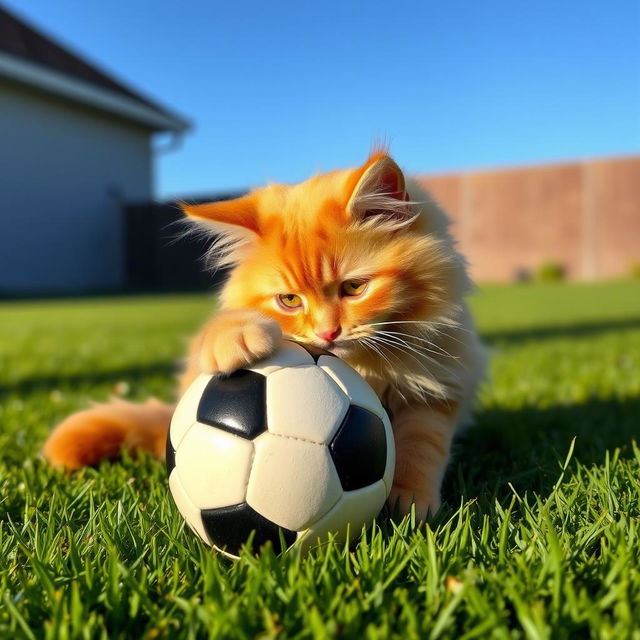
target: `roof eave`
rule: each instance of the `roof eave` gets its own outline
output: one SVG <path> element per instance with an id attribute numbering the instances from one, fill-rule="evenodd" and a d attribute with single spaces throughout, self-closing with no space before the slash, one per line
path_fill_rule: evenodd
<path id="1" fill-rule="evenodd" d="M 145 126 L 155 132 L 185 133 L 192 126 L 188 120 L 164 110 L 157 110 L 134 99 L 42 66 L 22 59 L 16 56 L 0 51 L 0 76 L 73 101 L 99 109 Z"/>

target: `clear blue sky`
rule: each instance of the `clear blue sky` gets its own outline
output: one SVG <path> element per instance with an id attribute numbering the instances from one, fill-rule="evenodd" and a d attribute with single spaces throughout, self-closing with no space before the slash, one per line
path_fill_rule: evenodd
<path id="1" fill-rule="evenodd" d="M 196 125 L 179 150 L 157 157 L 156 188 L 157 196 L 194 194 L 261 184 L 266 180 L 297 181 L 319 170 L 361 163 L 375 139 L 387 139 L 398 162 L 409 172 L 440 172 L 475 167 L 518 164 L 640 151 L 640 1 L 613 1 L 386 2 L 366 1 L 277 2 L 144 0 L 110 0 L 106 2 L 79 2 L 75 0 L 10 0 L 8 6 L 122 80 L 193 120 Z"/>

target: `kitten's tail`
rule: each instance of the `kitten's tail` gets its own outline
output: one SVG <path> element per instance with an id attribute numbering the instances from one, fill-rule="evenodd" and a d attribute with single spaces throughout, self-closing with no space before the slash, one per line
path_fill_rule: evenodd
<path id="1" fill-rule="evenodd" d="M 115 400 L 107 404 L 98 404 L 89 409 L 75 413 L 69 416 L 53 430 L 44 446 L 43 452 L 46 458 L 56 467 L 73 470 L 81 467 L 95 465 L 102 460 L 117 458 L 123 449 L 133 453 L 140 450 L 144 450 L 161 459 L 165 457 L 165 447 L 167 432 L 175 406 L 163 403 L 155 399 L 149 399 L 143 404 L 135 404 L 120 400 Z"/>

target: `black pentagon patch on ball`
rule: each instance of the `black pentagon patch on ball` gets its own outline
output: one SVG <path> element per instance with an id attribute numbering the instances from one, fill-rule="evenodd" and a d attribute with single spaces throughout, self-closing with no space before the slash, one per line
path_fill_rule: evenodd
<path id="1" fill-rule="evenodd" d="M 383 478 L 385 470 L 387 453 L 386 434 L 384 424 L 378 416 L 362 407 L 351 405 L 345 417 L 341 426 L 329 446 L 342 486 L 345 491 L 353 490 L 368 486 Z"/>
<path id="2" fill-rule="evenodd" d="M 323 349 L 307 343 L 296 342 L 295 344 L 297 344 L 306 350 L 313 358 L 315 363 L 317 363 L 320 356 L 325 356 L 338 357 L 330 352 Z"/>
<path id="3" fill-rule="evenodd" d="M 295 542 L 297 533 L 278 526 L 258 513 L 245 503 L 214 509 L 201 510 L 203 524 L 211 542 L 219 548 L 235 555 L 239 554 L 241 548 L 248 540 L 252 532 L 255 532 L 252 541 L 252 548 L 255 553 L 266 543 L 271 541 L 276 552 L 284 551 Z M 284 541 L 284 549 L 281 543 L 281 535 Z"/>
<path id="4" fill-rule="evenodd" d="M 205 389 L 198 404 L 197 415 L 198 422 L 212 426 L 247 439 L 252 439 L 266 430 L 266 392 L 265 377 L 260 374 L 248 370 L 240 369 L 225 377 L 215 377 L 210 380 Z"/>
<path id="5" fill-rule="evenodd" d="M 175 466 L 175 451 L 173 448 L 170 438 L 170 434 L 167 432 L 166 451 L 166 455 L 165 459 L 167 472 L 167 475 L 170 475 L 172 471 Z"/>

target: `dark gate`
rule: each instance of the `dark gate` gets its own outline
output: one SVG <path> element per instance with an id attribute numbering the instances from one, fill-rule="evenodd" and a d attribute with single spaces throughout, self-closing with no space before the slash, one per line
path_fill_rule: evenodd
<path id="1" fill-rule="evenodd" d="M 210 241 L 192 234 L 185 234 L 184 216 L 175 201 L 164 203 L 143 203 L 126 205 L 124 209 L 125 247 L 125 270 L 126 286 L 129 291 L 193 291 L 210 289 L 223 279 L 225 273 L 220 271 L 213 273 L 206 269 L 203 258 Z M 241 194 L 226 194 L 207 198 L 189 199 L 190 203 L 207 202 L 234 198 Z"/>

